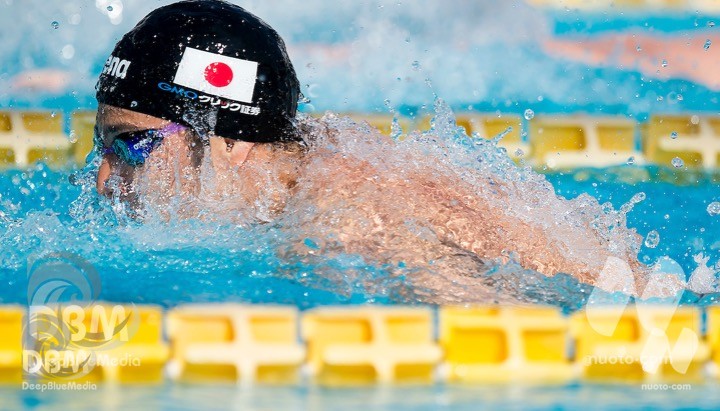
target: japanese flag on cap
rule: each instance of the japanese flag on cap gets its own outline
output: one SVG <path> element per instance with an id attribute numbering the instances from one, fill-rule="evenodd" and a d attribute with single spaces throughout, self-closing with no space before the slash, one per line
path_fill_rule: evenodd
<path id="1" fill-rule="evenodd" d="M 205 93 L 239 102 L 252 103 L 254 90 L 257 76 L 258 63 L 195 49 L 187 46 L 173 80 L 174 83 Z"/>

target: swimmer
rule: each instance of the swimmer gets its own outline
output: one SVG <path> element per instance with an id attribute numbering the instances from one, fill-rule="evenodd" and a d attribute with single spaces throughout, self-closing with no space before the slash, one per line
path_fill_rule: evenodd
<path id="1" fill-rule="evenodd" d="M 101 159 L 97 174 L 97 191 L 143 213 L 157 212 L 198 217 L 266 223 L 291 220 L 306 230 L 278 253 L 283 256 L 343 253 L 358 255 L 378 265 L 413 268 L 405 298 L 437 302 L 485 301 L 496 296 L 496 289 L 482 274 L 497 261 L 517 261 L 520 270 L 534 270 L 546 275 L 567 273 L 586 283 L 596 284 L 609 259 L 622 262 L 635 281 L 626 292 L 636 294 L 647 284 L 647 269 L 637 261 L 637 247 L 621 247 L 599 234 L 589 223 L 566 216 L 553 220 L 551 227 L 509 212 L 508 193 L 513 187 L 495 179 L 444 172 L 409 158 L 398 143 L 377 133 L 333 129 L 311 121 L 302 126 L 295 117 L 301 88 L 281 38 L 269 25 L 240 7 L 218 0 L 189 0 L 159 8 L 148 15 L 119 41 L 106 63 L 97 86 L 98 108 L 95 145 Z M 304 238 L 319 239 L 312 251 L 302 245 Z M 342 152 L 348 146 L 361 147 L 362 156 Z M 556 233 L 566 233 L 567 242 L 557 241 Z M 639 243 L 639 235 L 627 230 L 633 242 Z M 559 207 L 563 200 L 552 197 Z"/>

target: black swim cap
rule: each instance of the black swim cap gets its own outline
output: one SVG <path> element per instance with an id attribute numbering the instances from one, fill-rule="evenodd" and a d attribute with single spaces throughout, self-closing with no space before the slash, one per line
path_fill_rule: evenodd
<path id="1" fill-rule="evenodd" d="M 298 139 L 294 124 L 300 90 L 299 83 L 281 37 L 267 24 L 241 7 L 219 0 L 188 0 L 161 7 L 150 13 L 119 41 L 105 65 L 96 87 L 98 102 L 136 111 L 186 125 L 204 132 L 211 132 L 219 136 L 251 142 L 285 141 Z"/>

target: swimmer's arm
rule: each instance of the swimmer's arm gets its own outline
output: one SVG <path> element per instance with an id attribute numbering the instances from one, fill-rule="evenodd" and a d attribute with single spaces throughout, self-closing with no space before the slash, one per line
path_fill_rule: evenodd
<path id="1" fill-rule="evenodd" d="M 416 177 L 417 185 L 411 188 L 418 200 L 427 205 L 417 212 L 431 222 L 439 236 L 445 241 L 475 254 L 482 259 L 497 259 L 505 262 L 514 257 L 524 268 L 535 270 L 549 276 L 559 273 L 569 274 L 586 283 L 596 284 L 598 277 L 611 257 L 617 258 L 627 263 L 634 275 L 638 289 L 644 288 L 647 278 L 647 269 L 633 256 L 616 255 L 610 251 L 609 244 L 591 228 L 568 224 L 545 227 L 542 222 L 532 223 L 512 215 L 503 207 L 504 201 L 502 194 L 491 196 L 476 195 L 477 190 L 468 186 L 459 178 L 432 176 Z M 564 243 L 559 238 L 571 239 L 572 244 Z M 494 181 L 494 185 L 506 183 Z"/>
<path id="2" fill-rule="evenodd" d="M 320 199 L 319 205 L 330 212 L 340 204 L 357 202 L 358 198 L 353 194 L 359 188 L 374 184 L 377 194 L 371 202 L 365 194 L 359 208 L 363 210 L 365 223 L 359 225 L 356 217 L 341 222 L 339 237 L 347 252 L 363 255 L 375 254 L 378 259 L 392 263 L 413 258 L 412 264 L 431 265 L 435 248 L 445 246 L 474 254 L 483 261 L 516 259 L 524 268 L 535 270 L 549 276 L 559 273 L 569 274 L 586 283 L 594 284 L 609 257 L 614 256 L 609 247 L 591 227 L 563 226 L 544 227 L 541 222 L 527 222 L 509 213 L 501 190 L 494 189 L 506 183 L 499 181 L 488 182 L 488 189 L 473 187 L 458 177 L 414 170 L 404 173 L 407 178 L 385 178 L 379 170 L 366 162 L 356 164 L 345 159 L 337 159 L 337 164 L 328 164 L 330 170 L 338 170 L 337 174 L 330 173 L 327 180 L 314 190 L 321 193 L 327 187 L 332 187 L 333 195 Z M 410 238 L 404 241 L 406 251 L 388 257 L 387 246 L 378 240 L 377 232 L 400 233 Z M 409 233 L 406 225 L 409 220 L 414 220 L 433 231 L 438 240 L 438 244 L 429 247 Z M 640 282 L 647 276 L 635 256 L 616 256 L 629 264 Z M 571 239 L 572 244 L 560 243 L 555 232 L 560 230 L 570 233 L 562 236 Z M 465 272 L 461 269 L 452 275 L 471 275 L 476 273 Z M 368 232 L 368 227 L 376 233 Z"/>

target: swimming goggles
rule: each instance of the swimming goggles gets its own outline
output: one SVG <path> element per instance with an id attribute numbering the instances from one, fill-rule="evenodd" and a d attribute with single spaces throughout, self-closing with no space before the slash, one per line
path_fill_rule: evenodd
<path id="1" fill-rule="evenodd" d="M 171 123 L 164 127 L 159 129 L 150 129 L 133 131 L 122 133 L 116 136 L 112 143 L 109 147 L 105 147 L 104 144 L 98 144 L 98 147 L 103 147 L 103 154 L 114 153 L 123 161 L 132 166 L 138 166 L 143 165 L 146 160 L 154 149 L 157 148 L 165 137 L 186 130 L 186 127 L 180 125 L 175 123 Z M 96 127 L 96 144 L 100 139 Z"/>

